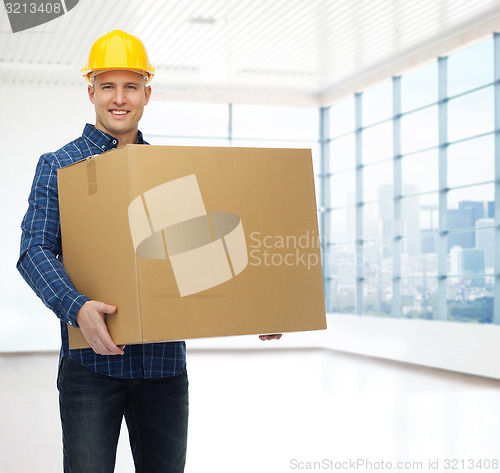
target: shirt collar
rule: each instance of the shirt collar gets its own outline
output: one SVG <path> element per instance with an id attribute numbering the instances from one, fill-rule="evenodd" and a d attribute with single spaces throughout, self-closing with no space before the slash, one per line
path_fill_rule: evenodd
<path id="1" fill-rule="evenodd" d="M 83 133 L 83 136 L 91 142 L 97 147 L 104 152 L 112 149 L 117 148 L 118 140 L 112 136 L 98 129 L 93 125 L 86 123 Z M 136 144 L 147 144 L 144 140 L 142 132 L 138 129 L 138 134 Z"/>

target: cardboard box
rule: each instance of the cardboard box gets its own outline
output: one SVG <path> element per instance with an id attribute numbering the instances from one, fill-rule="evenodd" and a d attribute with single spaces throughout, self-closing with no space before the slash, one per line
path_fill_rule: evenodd
<path id="1" fill-rule="evenodd" d="M 218 336 L 274 333 L 326 329 L 326 321 L 311 151 L 302 149 L 274 149 L 154 146 L 129 145 L 82 161 L 59 170 L 58 180 L 64 266 L 77 289 L 90 298 L 118 306 L 117 312 L 105 319 L 111 335 L 116 344 L 130 344 Z M 89 347 L 80 330 L 69 326 L 71 348 Z"/>

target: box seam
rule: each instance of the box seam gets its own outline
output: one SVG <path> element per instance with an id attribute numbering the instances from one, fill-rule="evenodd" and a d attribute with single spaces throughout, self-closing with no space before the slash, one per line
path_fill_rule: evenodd
<path id="1" fill-rule="evenodd" d="M 139 285 L 140 285 L 137 260 L 138 256 L 134 250 L 134 265 L 135 269 L 136 285 L 138 309 L 140 336 L 141 342 L 144 342 L 144 338 L 143 323 L 141 307 L 141 298 Z M 129 181 L 130 203 L 133 199 L 133 183 L 131 159 L 131 149 L 134 145 L 126 145 L 127 149 L 127 157 L 129 169 Z"/>

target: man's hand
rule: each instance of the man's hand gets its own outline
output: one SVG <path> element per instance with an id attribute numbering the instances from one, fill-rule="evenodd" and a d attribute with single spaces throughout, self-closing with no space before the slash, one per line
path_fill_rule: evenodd
<path id="1" fill-rule="evenodd" d="M 279 340 L 282 336 L 282 334 L 274 334 L 270 335 L 260 335 L 259 338 L 264 341 L 267 340 Z"/>
<path id="2" fill-rule="evenodd" d="M 116 307 L 97 301 L 92 300 L 84 303 L 80 309 L 76 316 L 76 321 L 83 334 L 93 350 L 96 354 L 105 355 L 124 355 L 123 346 L 118 346 L 114 343 L 108 331 L 105 321 L 105 314 L 112 314 L 116 312 Z"/>

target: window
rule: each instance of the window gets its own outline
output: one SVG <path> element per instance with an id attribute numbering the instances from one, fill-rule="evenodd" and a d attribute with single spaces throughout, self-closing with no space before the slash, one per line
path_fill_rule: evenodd
<path id="1" fill-rule="evenodd" d="M 494 98 L 493 87 L 489 87 L 467 94 L 451 100 L 448 105 L 448 138 L 451 142 L 465 138 L 475 136 L 493 131 L 494 125 Z"/>
<path id="2" fill-rule="evenodd" d="M 402 94 L 402 112 L 407 112 L 434 103 L 438 102 L 438 73 L 437 60 L 424 66 L 409 72 L 403 75 L 401 80 Z"/>
<path id="3" fill-rule="evenodd" d="M 304 148 L 311 149 L 312 153 L 314 171 L 316 176 L 320 173 L 319 156 L 319 113 L 317 108 L 273 106 L 239 105 L 233 105 L 231 116 L 231 146 L 255 147 Z M 318 187 L 317 198 L 321 192 Z"/>
<path id="4" fill-rule="evenodd" d="M 355 109 L 354 98 L 353 96 L 331 107 L 330 124 L 330 136 L 333 138 L 354 131 L 355 125 Z"/>
<path id="5" fill-rule="evenodd" d="M 447 164 L 448 172 L 448 185 L 451 187 L 461 186 L 473 183 L 478 183 L 490 181 L 494 180 L 494 134 L 453 144 L 448 147 L 448 160 Z"/>
<path id="6" fill-rule="evenodd" d="M 494 78 L 494 42 L 492 37 L 488 39 L 468 48 L 463 49 L 449 56 L 448 61 L 447 75 L 448 79 L 448 95 L 453 96 L 493 82 Z"/>
<path id="7" fill-rule="evenodd" d="M 393 164 L 392 160 L 378 163 L 373 165 L 365 166 L 363 169 L 363 202 L 378 201 L 388 188 L 391 193 L 392 189 L 393 175 Z"/>
<path id="8" fill-rule="evenodd" d="M 363 93 L 363 99 L 362 122 L 363 126 L 365 126 L 391 118 L 393 110 L 392 111 L 393 102 L 391 81 L 386 81 L 381 84 Z"/>
<path id="9" fill-rule="evenodd" d="M 355 137 L 354 133 L 350 133 L 342 137 L 334 139 L 330 143 L 330 159 L 331 161 L 330 168 L 336 171 L 340 171 L 355 168 Z"/>
<path id="10" fill-rule="evenodd" d="M 435 105 L 418 111 L 402 116 L 401 121 L 401 131 L 402 153 L 405 154 L 437 146 L 438 144 L 438 107 Z"/>
<path id="11" fill-rule="evenodd" d="M 402 182 L 409 186 L 413 186 L 416 192 L 425 192 L 438 190 L 438 165 L 439 157 L 437 147 L 430 150 L 405 156 L 401 159 L 402 175 Z"/>
<path id="12" fill-rule="evenodd" d="M 393 126 L 392 122 L 386 122 L 363 129 L 362 136 L 363 164 L 365 164 L 392 158 L 393 154 Z"/>
<path id="13" fill-rule="evenodd" d="M 169 137 L 181 137 L 215 139 L 227 139 L 229 122 L 228 119 L 228 107 L 224 104 L 182 103 L 158 101 L 151 101 L 148 105 L 141 122 L 141 128 L 147 132 L 148 136 L 152 136 L 151 142 L 157 144 L 154 138 Z"/>
<path id="14" fill-rule="evenodd" d="M 313 141 L 318 140 L 318 125 L 319 119 L 318 110 L 314 108 L 286 107 L 268 106 L 241 105 L 234 105 L 232 109 L 232 130 L 233 138 L 238 139 L 254 138 L 274 140 L 300 140 Z"/>
<path id="15" fill-rule="evenodd" d="M 494 91 L 495 57 L 500 57 L 500 34 L 484 41 L 410 71 L 367 91 L 360 91 L 349 99 L 329 108 L 330 132 L 330 176 L 326 180 L 332 199 L 326 213 L 331 223 L 328 250 L 331 257 L 325 284 L 328 310 L 366 315 L 429 319 L 482 323 L 499 323 L 500 300 L 495 300 L 495 282 L 500 268 L 495 268 L 495 252 L 500 244 L 495 216 L 495 202 L 500 196 L 495 195 L 495 154 L 495 115 L 500 117 L 500 105 Z"/>

